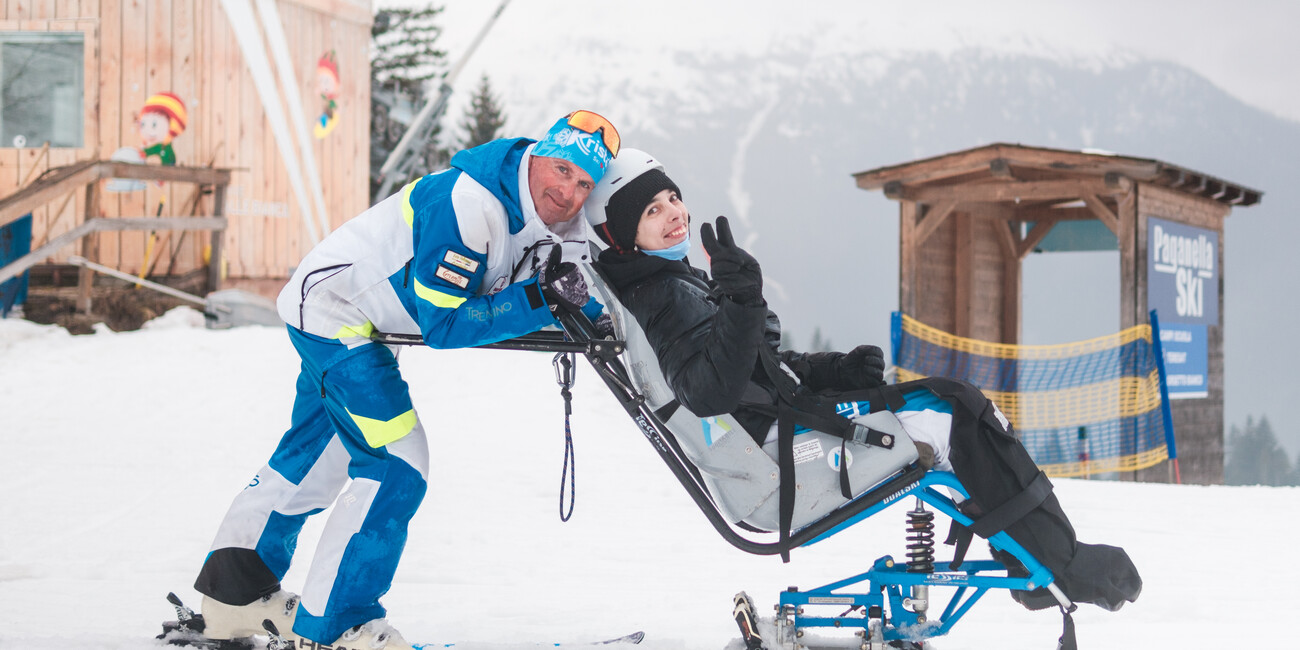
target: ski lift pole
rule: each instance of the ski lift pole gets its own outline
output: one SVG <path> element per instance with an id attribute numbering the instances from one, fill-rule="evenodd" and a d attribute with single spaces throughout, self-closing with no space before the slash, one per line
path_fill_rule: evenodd
<path id="1" fill-rule="evenodd" d="M 469 58 L 501 15 L 510 0 L 502 0 L 460 59 L 447 74 L 440 85 L 438 98 L 425 104 L 409 126 L 379 171 L 380 188 L 377 197 L 386 197 L 399 180 L 405 180 L 416 158 L 411 149 L 413 141 L 427 139 L 433 128 L 445 113 L 449 97 L 452 91 L 452 85 L 463 69 Z"/>

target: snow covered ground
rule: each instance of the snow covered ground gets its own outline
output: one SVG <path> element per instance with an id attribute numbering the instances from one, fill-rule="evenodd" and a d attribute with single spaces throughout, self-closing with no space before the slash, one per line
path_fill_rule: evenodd
<path id="1" fill-rule="evenodd" d="M 878 555 L 903 555 L 903 508 L 895 507 L 826 542 L 795 552 L 791 564 L 739 552 L 718 537 L 584 361 L 579 366 L 572 423 L 577 461 L 577 503 L 571 522 L 560 523 L 557 508 L 563 452 L 563 411 L 548 354 L 500 351 L 408 349 L 400 359 L 430 436 L 433 462 L 430 493 L 415 520 L 395 584 L 384 600 L 391 620 L 411 641 L 496 644 L 592 640 L 645 630 L 645 649 L 738 647 L 730 599 L 740 589 L 752 594 L 761 615 L 769 615 L 779 591 L 791 585 L 814 587 L 865 569 Z M 197 605 L 192 582 L 228 503 L 266 460 L 288 422 L 297 361 L 282 329 L 204 330 L 196 312 L 180 307 L 138 332 L 73 337 L 57 328 L 11 319 L 0 325 L 0 650 L 143 650 L 153 648 L 160 621 L 174 617 L 164 597 L 168 590 Z M 1283 621 L 1300 608 L 1293 548 L 1300 532 L 1298 488 L 1176 486 L 1057 480 L 1057 491 L 1083 540 L 1126 547 L 1146 580 L 1141 600 L 1114 614 L 1085 605 L 1076 615 L 1080 648 L 1294 648 Z M 1060 633 L 1061 617 L 1052 611 L 1028 613 L 999 592 L 978 603 L 952 634 L 931 644 L 935 649 L 1051 649 Z M 298 588 L 323 517 L 317 517 L 302 534 L 299 557 L 284 584 Z"/>

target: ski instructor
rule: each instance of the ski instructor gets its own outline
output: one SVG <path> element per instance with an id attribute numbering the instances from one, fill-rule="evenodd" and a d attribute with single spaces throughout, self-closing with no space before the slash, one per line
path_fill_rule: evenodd
<path id="1" fill-rule="evenodd" d="M 278 298 L 278 309 L 302 361 L 291 424 L 271 458 L 233 502 L 196 580 L 208 637 L 224 640 L 265 633 L 261 621 L 269 618 L 299 650 L 316 646 L 400 650 L 413 648 L 387 622 L 379 599 L 389 588 L 406 541 L 408 524 L 425 495 L 429 463 L 426 437 L 391 349 L 371 340 L 375 332 L 417 334 L 433 348 L 465 348 L 512 338 L 554 324 L 554 308 L 581 308 L 593 319 L 602 307 L 592 299 L 576 264 L 588 255 L 583 203 L 619 151 L 619 135 L 608 119 L 581 109 L 557 121 L 541 140 L 501 139 L 455 154 L 447 170 L 421 177 L 343 225 L 307 254 Z M 306 518 L 333 505 L 299 597 L 280 588 Z"/>

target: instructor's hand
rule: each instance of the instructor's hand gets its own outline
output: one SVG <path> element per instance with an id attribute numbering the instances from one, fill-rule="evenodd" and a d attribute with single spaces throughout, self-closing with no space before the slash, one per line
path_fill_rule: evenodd
<path id="1" fill-rule="evenodd" d="M 712 278 L 720 290 L 735 302 L 748 305 L 754 305 L 763 303 L 762 288 L 762 275 L 759 263 L 753 256 L 736 245 L 727 218 L 719 216 L 717 220 L 717 233 L 715 237 L 713 225 L 706 223 L 701 226 L 701 238 L 704 249 L 710 257 Z"/>
<path id="2" fill-rule="evenodd" d="M 581 309 L 589 299 L 588 287 L 581 272 L 573 262 L 561 262 L 561 249 L 558 244 L 553 247 L 546 266 L 540 274 L 539 283 L 544 298 L 553 313 L 558 307 L 573 312 Z"/>

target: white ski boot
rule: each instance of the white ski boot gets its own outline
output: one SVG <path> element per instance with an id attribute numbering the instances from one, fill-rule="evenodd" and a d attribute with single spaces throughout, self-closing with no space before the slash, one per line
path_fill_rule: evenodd
<path id="1" fill-rule="evenodd" d="M 262 623 L 268 619 L 272 621 L 281 635 L 297 645 L 298 638 L 292 631 L 299 600 L 297 595 L 282 589 L 243 606 L 235 606 L 222 603 L 205 595 L 202 601 L 202 613 L 205 625 L 204 636 L 213 639 L 233 639 L 268 634 Z"/>
<path id="2" fill-rule="evenodd" d="M 389 624 L 386 619 L 375 619 L 362 625 L 354 627 L 345 632 L 333 645 L 334 650 L 413 650 L 412 645 L 405 640 L 400 633 Z"/>

